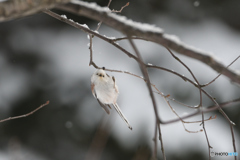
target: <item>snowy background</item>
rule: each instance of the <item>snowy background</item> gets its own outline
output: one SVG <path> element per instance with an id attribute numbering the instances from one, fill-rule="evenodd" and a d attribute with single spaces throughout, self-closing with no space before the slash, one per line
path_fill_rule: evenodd
<path id="1" fill-rule="evenodd" d="M 68 159 L 75 160 L 84 159 L 89 150 L 92 140 L 100 122 L 103 116 L 110 124 L 109 129 L 109 137 L 100 159 L 134 159 L 140 152 L 150 158 L 153 143 L 154 127 L 155 121 L 153 109 L 147 88 L 144 82 L 138 78 L 121 73 L 107 73 L 115 76 L 120 92 L 118 103 L 133 128 L 131 132 L 113 109 L 110 116 L 106 115 L 92 95 L 90 87 L 90 78 L 95 69 L 89 66 L 88 36 L 83 32 L 56 20 L 42 13 L 0 24 L 0 119 L 27 113 L 49 100 L 50 104 L 29 117 L 17 120 L 8 121 L 0 124 L 0 160 L 16 159 L 21 160 L 63 160 Z M 184 42 L 202 50 L 210 52 L 224 64 L 227 65 L 240 55 L 240 29 L 239 18 L 240 6 L 234 0 L 216 2 L 183 0 L 177 1 L 159 1 L 155 0 L 147 1 L 130 1 L 130 6 L 124 9 L 122 14 L 134 20 L 146 23 L 155 24 L 163 29 L 165 33 L 176 35 Z M 185 131 L 181 123 L 177 122 L 169 125 L 162 125 L 163 142 L 168 159 L 206 159 L 208 155 L 207 143 L 203 132 L 197 133 L 189 133 Z M 199 90 L 175 76 L 160 70 L 149 69 L 149 72 L 153 83 L 164 93 L 193 106 L 199 104 Z M 138 64 L 120 51 L 109 44 L 95 37 L 93 41 L 94 61 L 97 65 L 112 69 L 126 70 L 141 75 Z M 173 59 L 169 53 L 161 46 L 148 42 L 136 40 L 137 46 L 145 62 L 172 69 L 192 79 L 186 69 Z M 206 113 L 206 117 L 217 115 L 217 119 L 205 123 L 211 145 L 216 152 L 233 152 L 231 135 L 228 123 L 218 112 Z M 206 89 L 219 103 L 240 97 L 240 87 L 232 83 L 226 77 L 222 76 Z M 191 69 L 201 83 L 209 82 L 218 74 L 208 66 L 195 60 L 177 54 Z M 240 114 L 239 103 L 224 109 L 230 118 L 236 123 L 235 132 L 237 149 L 240 155 L 240 127 Z M 156 94 L 160 117 L 165 120 L 176 118 L 162 98 Z M 98 22 L 92 21 L 88 19 L 57 11 L 82 24 L 86 23 L 91 29 L 95 29 Z M 120 33 L 102 24 L 99 33 L 110 37 L 122 37 Z M 193 111 L 172 103 L 176 111 L 181 115 L 186 115 Z M 118 9 L 128 1 L 113 1 L 111 8 Z M 200 124 L 185 125 L 189 130 L 196 131 L 201 129 Z M 118 43 L 132 53 L 134 53 L 127 41 L 122 41 Z M 240 71 L 240 64 L 239 60 L 230 67 L 234 70 Z M 204 105 L 207 106 L 213 103 L 204 96 Z M 101 0 L 96 2 L 104 6 L 109 2 Z M 233 159 L 233 157 L 215 157 L 212 159 Z M 202 117 L 198 116 L 188 120 L 198 120 Z M 160 151 L 160 146 L 158 146 L 159 158 L 162 158 Z"/>

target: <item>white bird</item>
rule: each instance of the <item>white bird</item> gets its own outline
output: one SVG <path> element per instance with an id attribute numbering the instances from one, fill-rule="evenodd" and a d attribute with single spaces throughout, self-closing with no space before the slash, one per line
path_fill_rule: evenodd
<path id="1" fill-rule="evenodd" d="M 127 119 L 126 119 L 117 103 L 118 94 L 119 94 L 118 88 L 116 84 L 115 78 L 113 76 L 109 76 L 103 69 L 99 69 L 92 75 L 91 80 L 91 88 L 93 96 L 94 96 L 102 107 L 107 113 L 108 114 L 110 114 L 108 107 L 111 109 L 110 103 L 111 104 L 112 104 L 120 116 L 126 123 L 128 127 L 128 128 L 132 130 L 132 128 L 129 123 Z"/>

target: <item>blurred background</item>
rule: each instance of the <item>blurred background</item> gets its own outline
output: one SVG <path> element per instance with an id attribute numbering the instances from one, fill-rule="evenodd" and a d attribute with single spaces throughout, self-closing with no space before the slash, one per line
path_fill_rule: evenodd
<path id="1" fill-rule="evenodd" d="M 114 160 L 130 159 L 135 160 L 146 160 L 151 158 L 153 146 L 154 127 L 155 121 L 153 108 L 146 85 L 143 81 L 135 77 L 121 73 L 107 73 L 115 76 L 120 92 L 118 103 L 133 128 L 131 132 L 113 108 L 110 116 L 105 113 L 92 95 L 90 87 L 90 79 L 95 69 L 89 65 L 89 51 L 88 47 L 89 41 L 85 33 L 53 18 L 43 13 L 39 13 L 34 15 L 6 22 L 0 23 L 0 119 L 28 113 L 49 100 L 50 104 L 28 117 L 0 123 L 0 160 Z M 238 0 L 200 0 L 196 1 L 190 0 L 140 0 L 136 1 L 130 0 L 113 0 L 109 8 L 118 10 L 129 1 L 130 5 L 120 14 L 136 21 L 153 24 L 162 28 L 166 33 L 176 35 L 185 43 L 213 54 L 213 56 L 226 65 L 230 64 L 240 53 L 240 4 Z M 187 133 L 181 123 L 162 125 L 162 133 L 167 159 L 184 160 L 194 159 L 198 160 L 207 159 L 208 155 L 207 143 L 203 132 L 193 133 Z M 170 73 L 159 70 L 150 69 L 149 72 L 152 82 L 157 86 L 159 90 L 184 103 L 194 106 L 199 104 L 199 90 Z M 93 41 L 94 62 L 98 65 L 111 69 L 126 70 L 141 75 L 138 64 L 120 51 L 109 44 L 95 37 Z M 206 127 L 210 143 L 214 152 L 233 152 L 232 139 L 229 124 L 218 111 L 205 114 L 206 118 L 217 115 L 217 119 L 206 122 Z M 148 42 L 136 40 L 136 44 L 146 63 L 150 63 L 174 70 L 192 79 L 189 73 L 161 46 Z M 222 76 L 205 89 L 220 103 L 237 98 L 240 94 L 240 86 L 230 82 L 228 78 Z M 191 69 L 201 83 L 207 83 L 219 74 L 201 62 L 177 54 Z M 232 121 L 236 123 L 234 129 L 238 154 L 240 154 L 240 103 L 223 108 Z M 176 118 L 161 96 L 155 94 L 160 115 L 164 121 Z M 63 14 L 79 23 L 88 25 L 91 29 L 95 30 L 98 22 L 92 20 L 56 10 L 53 11 Z M 99 33 L 110 37 L 122 37 L 122 34 L 102 24 Z M 195 111 L 172 102 L 172 106 L 182 116 Z M 185 125 L 188 130 L 199 131 L 202 127 L 198 124 Z M 134 53 L 127 41 L 122 41 L 118 43 L 132 53 Z M 240 61 L 238 60 L 230 68 L 240 73 Z M 95 0 L 99 5 L 104 6 L 108 5 L 108 0 Z M 204 96 L 204 107 L 214 104 Z M 158 143 L 158 159 L 162 159 L 162 154 Z M 226 157 L 214 157 L 211 159 L 233 159 L 233 157 Z M 201 120 L 201 115 L 187 120 Z"/>

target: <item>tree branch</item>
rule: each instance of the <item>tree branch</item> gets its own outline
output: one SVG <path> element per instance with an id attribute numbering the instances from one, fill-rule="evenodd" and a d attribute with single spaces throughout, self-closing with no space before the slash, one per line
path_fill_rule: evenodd
<path id="1" fill-rule="evenodd" d="M 158 127 L 159 135 L 159 139 L 161 144 L 161 148 L 163 156 L 163 159 L 166 160 L 166 159 L 163 143 L 162 135 L 160 126 L 160 122 L 161 124 L 162 122 L 159 115 L 158 114 L 158 110 L 155 98 L 153 94 L 153 89 L 152 91 L 151 83 L 147 69 L 147 68 L 136 46 L 131 38 L 131 36 L 127 36 L 129 37 L 129 42 L 136 54 L 139 60 L 138 63 L 139 61 L 139 66 L 144 77 L 146 81 L 146 82 L 149 92 L 153 105 L 156 121 Z"/>
<path id="2" fill-rule="evenodd" d="M 70 19 L 68 19 L 65 17 L 59 15 L 49 10 L 44 10 L 43 12 L 53 17 L 77 28 L 82 30 L 87 33 L 95 36 L 111 44 L 120 50 L 131 58 L 132 58 L 138 62 L 139 63 L 143 63 L 140 59 L 129 52 L 117 44 L 116 45 L 115 41 L 98 33 L 91 30 L 85 25 L 80 24 Z M 188 78 L 181 74 L 169 69 L 154 65 L 150 64 L 145 64 L 147 68 L 151 68 L 163 70 L 170 73 L 175 75 L 181 78 L 185 81 L 187 81 L 191 83 L 193 85 L 198 88 L 198 86 L 196 82 L 194 82 Z M 209 112 L 217 109 L 221 109 L 220 107 L 214 99 L 214 98 L 209 95 L 203 88 L 201 88 L 202 92 L 207 96 L 216 104 L 214 108 L 212 108 Z M 129 74 L 136 77 L 143 79 L 146 83 L 147 82 L 145 78 L 139 76 L 132 73 L 126 71 L 114 70 L 109 69 L 105 69 L 105 70 L 113 72 L 119 72 Z M 90 61 L 93 66 L 98 69 L 102 67 L 97 66 L 91 59 L 91 49 L 90 52 Z M 172 123 L 172 121 L 167 121 L 165 122 L 161 120 L 162 123 L 165 124 Z M 156 85 L 150 84 L 158 91 L 159 95 L 161 92 L 154 86 Z M 188 107 L 192 108 L 196 108 L 194 107 L 192 107 L 188 106 Z M 199 111 L 197 114 L 201 113 L 200 112 L 200 110 L 198 110 Z"/>
<path id="3" fill-rule="evenodd" d="M 48 0 L 44 1 L 38 0 L 27 1 L 23 0 L 13 0 L 11 1 L 1 2 L 0 9 L 0 22 L 9 20 L 33 14 L 47 8 L 49 9 L 54 7 L 69 12 L 91 18 L 96 20 L 101 21 L 113 28 L 125 34 L 129 34 L 140 37 L 140 38 L 157 43 L 163 46 L 171 49 L 181 54 L 198 60 L 206 64 L 219 73 L 221 73 L 227 77 L 232 81 L 236 83 L 240 84 L 240 75 L 232 70 L 228 69 L 208 52 L 201 51 L 190 46 L 185 44 L 178 39 L 174 36 L 163 33 L 162 29 L 152 25 L 135 22 L 124 17 L 113 13 L 105 8 L 85 2 L 81 1 L 72 0 L 71 3 L 60 5 L 56 4 L 66 3 L 71 0 Z"/>
<path id="4" fill-rule="evenodd" d="M 31 115 L 36 112 L 40 109 L 49 104 L 49 101 L 47 101 L 47 102 L 43 104 L 34 110 L 26 114 L 21 115 L 13 117 L 11 117 L 4 119 L 0 120 L 0 123 L 11 120 L 16 119 L 23 118 Z"/>
<path id="5" fill-rule="evenodd" d="M 193 58 L 202 62 L 209 66 L 213 69 L 219 73 L 221 73 L 227 77 L 232 81 L 236 83 L 240 84 L 240 75 L 232 70 L 228 69 L 208 52 L 201 51 L 181 42 L 176 36 L 169 35 L 164 33 L 161 28 L 156 27 L 152 25 L 135 22 L 124 17 L 113 13 L 105 7 L 101 7 L 95 4 L 91 4 L 87 2 L 72 0 L 71 3 L 60 5 L 56 4 L 66 3 L 71 0 L 45 0 L 46 1 L 36 0 L 27 1 L 25 0 L 10 0 L 12 1 L 1 2 L 0 9 L 0 22 L 9 20 L 25 16 L 34 14 L 46 8 L 55 8 L 70 12 L 79 15 L 91 18 L 96 20 L 101 21 L 111 27 L 127 35 L 131 35 L 139 37 L 143 39 L 157 43 L 163 46 L 173 50 L 183 55 Z"/>
<path id="6" fill-rule="evenodd" d="M 168 48 L 173 50 L 183 55 L 193 58 L 202 62 L 209 66 L 213 69 L 219 73 L 221 73 L 227 77 L 232 81 L 236 83 L 240 84 L 240 75 L 233 71 L 228 69 L 208 52 L 201 51 L 192 47 L 184 43 L 174 36 L 170 35 L 164 33 L 161 28 L 156 27 L 152 25 L 135 22 L 130 20 L 123 16 L 117 15 L 106 9 L 95 4 L 91 4 L 86 2 L 80 1 L 72 0 L 71 3 L 64 5 L 60 5 L 55 8 L 66 11 L 100 21 L 117 30 L 121 32 L 126 35 L 130 35 L 140 37 L 143 39 L 154 42 Z"/>
<path id="7" fill-rule="evenodd" d="M 50 9 L 61 3 L 66 3 L 70 1 L 71 0 L 27 0 L 29 1 L 23 0 L 11 0 L 9 1 L 5 1 L 0 3 L 0 22 L 5 21 L 6 21 L 22 17 L 34 14 L 41 11 L 42 10 L 47 8 Z"/>

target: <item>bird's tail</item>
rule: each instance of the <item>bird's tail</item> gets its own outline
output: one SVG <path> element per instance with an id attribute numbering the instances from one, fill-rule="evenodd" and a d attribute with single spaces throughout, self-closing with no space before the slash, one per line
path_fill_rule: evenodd
<path id="1" fill-rule="evenodd" d="M 120 108 L 116 102 L 114 105 L 113 103 L 113 105 L 120 116 L 125 122 L 127 124 L 128 128 L 132 130 L 132 128 L 129 123 L 125 116 L 123 114 Z"/>

